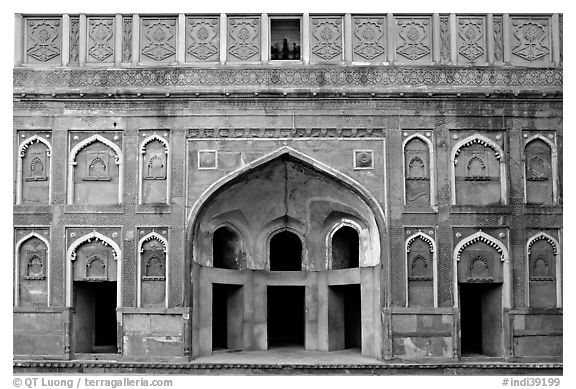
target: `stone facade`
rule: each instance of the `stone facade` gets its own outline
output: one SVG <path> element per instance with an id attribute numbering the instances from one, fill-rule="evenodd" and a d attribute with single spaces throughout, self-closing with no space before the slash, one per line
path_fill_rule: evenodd
<path id="1" fill-rule="evenodd" d="M 14 85 L 14 359 L 73 359 L 103 352 L 127 360 L 187 361 L 221 349 L 263 350 L 286 343 L 309 350 L 330 351 L 351 348 L 379 360 L 455 360 L 469 356 L 562 361 L 562 15 L 460 14 L 400 15 L 273 15 L 16 15 Z"/>

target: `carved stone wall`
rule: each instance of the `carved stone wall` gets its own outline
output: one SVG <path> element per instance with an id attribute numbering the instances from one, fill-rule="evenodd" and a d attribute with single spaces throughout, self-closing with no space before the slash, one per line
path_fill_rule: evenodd
<path id="1" fill-rule="evenodd" d="M 173 17 L 166 18 L 160 17 L 147 17 L 140 19 L 140 62 L 154 64 L 171 63 L 176 61 L 177 18 Z"/>
<path id="2" fill-rule="evenodd" d="M 228 17 L 227 56 L 227 61 L 232 62 L 252 62 L 259 61 L 261 57 L 261 39 L 260 35 L 261 23 L 259 15 L 251 17 Z"/>
<path id="3" fill-rule="evenodd" d="M 98 63 L 114 63 L 115 41 L 115 18 L 111 17 L 87 17 L 88 40 L 87 45 L 87 62 Z"/>
<path id="4" fill-rule="evenodd" d="M 404 147 L 405 158 L 404 165 L 405 189 L 406 205 L 416 205 L 429 206 L 430 204 L 431 179 L 430 174 L 430 151 L 428 146 L 421 138 L 412 138 Z"/>
<path id="5" fill-rule="evenodd" d="M 353 61 L 360 62 L 382 62 L 387 60 L 387 55 L 386 48 L 387 42 L 386 27 L 386 18 L 383 14 L 382 16 L 374 16 L 368 17 L 354 16 L 352 21 L 353 31 Z"/>
<path id="6" fill-rule="evenodd" d="M 413 64 L 424 63 L 430 63 L 433 57 L 432 50 L 433 35 L 432 32 L 432 20 L 431 16 L 413 17 L 395 17 L 395 61 L 399 63 Z"/>
<path id="7" fill-rule="evenodd" d="M 419 237 L 408 243 L 407 252 L 407 260 L 408 296 L 408 305 L 415 307 L 425 306 L 429 307 L 434 306 L 433 273 L 433 255 L 431 245 L 420 237 Z"/>
<path id="8" fill-rule="evenodd" d="M 32 236 L 21 242 L 18 254 L 18 274 L 15 276 L 18 277 L 18 306 L 47 306 L 48 302 L 48 285 L 47 280 L 49 276 L 48 248 L 45 242 L 36 236 Z"/>
<path id="9" fill-rule="evenodd" d="M 25 49 L 26 55 L 26 63 L 35 64 L 56 64 L 61 62 L 62 38 L 62 25 L 61 18 L 35 18 L 31 17 L 25 19 L 26 25 L 25 29 L 26 39 Z"/>
<path id="10" fill-rule="evenodd" d="M 339 62 L 343 60 L 343 24 L 342 17 L 311 16 L 310 19 L 310 58 L 311 62 Z M 369 55 L 367 46 L 364 50 L 360 49 L 365 55 Z M 364 30 L 370 38 L 371 34 L 366 27 Z M 373 34 L 377 34 L 376 29 Z M 365 46 L 370 45 L 366 42 Z M 376 46 L 371 47 L 376 49 Z"/>
<path id="11" fill-rule="evenodd" d="M 525 160 L 526 200 L 528 204 L 549 205 L 554 205 L 554 200 L 552 158 L 552 151 L 549 145 L 544 141 L 540 139 L 536 139 L 529 142 L 525 148 Z"/>
<path id="12" fill-rule="evenodd" d="M 219 60 L 220 42 L 220 23 L 218 15 L 213 17 L 206 17 L 198 18 L 190 17 L 186 18 L 186 62 L 216 62 Z"/>
<path id="13" fill-rule="evenodd" d="M 486 17 L 480 16 L 476 17 L 458 17 L 457 22 L 458 40 L 457 38 L 458 61 L 459 64 L 482 64 L 487 62 L 487 45 L 486 22 Z"/>
<path id="14" fill-rule="evenodd" d="M 133 22 L 132 17 L 123 17 L 122 20 L 123 24 L 122 29 L 122 63 L 128 63 L 132 61 L 132 36 Z"/>
<path id="15" fill-rule="evenodd" d="M 551 22 L 550 17 L 510 17 L 511 27 L 511 43 L 512 63 L 517 64 L 529 65 L 534 64 L 545 64 L 553 62 L 552 61 Z"/>

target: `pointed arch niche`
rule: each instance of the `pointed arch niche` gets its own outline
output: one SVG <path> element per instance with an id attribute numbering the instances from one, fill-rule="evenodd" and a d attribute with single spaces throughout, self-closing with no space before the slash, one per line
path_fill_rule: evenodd
<path id="1" fill-rule="evenodd" d="M 34 135 L 24 140 L 20 145 L 18 149 L 16 199 L 16 204 L 51 204 L 51 197 L 52 147 L 48 141 L 39 135 Z"/>
<path id="2" fill-rule="evenodd" d="M 139 150 L 139 181 L 138 192 L 139 204 L 155 204 L 162 203 L 169 204 L 171 181 L 170 154 L 170 148 L 168 140 L 155 132 L 141 142 Z"/>
<path id="3" fill-rule="evenodd" d="M 452 205 L 507 205 L 507 188 L 505 158 L 503 150 L 493 141 L 485 136 L 478 134 L 474 134 L 458 142 L 453 148 L 451 154 Z"/>
<path id="4" fill-rule="evenodd" d="M 121 308 L 122 300 L 121 292 L 122 290 L 122 281 L 121 276 L 122 272 L 121 249 L 115 241 L 108 237 L 96 231 L 93 231 L 75 240 L 69 247 L 66 253 L 66 307 L 73 307 L 73 284 L 75 280 L 80 281 L 116 281 L 116 306 Z"/>
<path id="5" fill-rule="evenodd" d="M 561 269 L 560 246 L 557 240 L 545 232 L 539 232 L 529 239 L 526 246 L 527 272 L 528 282 L 526 283 L 528 291 L 527 296 L 527 306 L 534 308 L 548 308 L 553 307 L 562 308 L 562 302 Z"/>
<path id="6" fill-rule="evenodd" d="M 48 239 L 36 232 L 32 232 L 21 238 L 16 244 L 14 268 L 15 273 L 14 282 L 14 304 L 16 307 L 21 306 L 50 306 L 49 286 L 49 273 L 50 247 Z"/>
<path id="7" fill-rule="evenodd" d="M 549 139 L 539 134 L 537 134 L 526 140 L 524 144 L 525 183 L 525 201 L 527 204 L 540 205 L 555 205 L 557 202 L 557 174 L 557 149 L 555 144 Z"/>
<path id="8" fill-rule="evenodd" d="M 434 147 L 430 139 L 420 134 L 414 134 L 403 140 L 403 153 L 404 157 L 403 161 L 404 171 L 404 201 L 405 205 L 422 206 L 436 206 L 435 169 Z"/>
<path id="9" fill-rule="evenodd" d="M 120 147 L 113 142 L 98 134 L 95 134 L 75 145 L 70 152 L 68 162 L 68 204 L 85 204 L 90 205 L 121 204 L 123 195 L 123 154 Z"/>
<path id="10" fill-rule="evenodd" d="M 437 280 L 438 276 L 437 263 L 437 254 L 436 243 L 432 237 L 420 231 L 409 236 L 406 240 L 405 250 L 406 256 L 406 275 L 407 279 L 406 288 L 406 306 L 419 307 L 438 307 L 438 295 Z"/>
<path id="11" fill-rule="evenodd" d="M 137 307 L 168 307 L 168 241 L 165 237 L 153 231 L 140 238 L 138 245 L 139 258 L 137 268 L 138 277 L 137 290 Z"/>

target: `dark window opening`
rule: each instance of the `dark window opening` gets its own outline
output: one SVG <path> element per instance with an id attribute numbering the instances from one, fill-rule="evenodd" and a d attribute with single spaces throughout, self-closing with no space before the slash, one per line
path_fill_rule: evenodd
<path id="1" fill-rule="evenodd" d="M 283 231 L 273 236 L 270 242 L 270 271 L 301 271 L 302 267 L 302 244 L 298 236 L 288 231 Z"/>
<path id="2" fill-rule="evenodd" d="M 267 291 L 267 320 L 268 342 L 269 348 L 273 347 L 294 346 L 304 346 L 305 320 L 305 287 L 301 286 L 268 286 Z"/>
<path id="3" fill-rule="evenodd" d="M 214 232 L 213 239 L 213 267 L 217 268 L 232 269 L 241 269 L 240 258 L 240 237 L 235 231 L 227 227 L 221 227 Z"/>
<path id="4" fill-rule="evenodd" d="M 300 19 L 271 19 L 270 22 L 271 33 L 270 50 L 270 60 L 301 60 L 301 47 L 300 24 Z"/>
<path id="5" fill-rule="evenodd" d="M 217 284 L 213 284 L 212 317 L 212 347 L 213 351 L 222 350 L 237 350 L 242 349 L 243 327 L 243 291 L 241 285 Z"/>
<path id="6" fill-rule="evenodd" d="M 329 342 L 329 350 L 332 351 L 346 349 L 356 349 L 361 350 L 362 339 L 361 318 L 361 292 L 359 283 L 351 285 L 329 286 L 328 302 L 329 310 L 328 320 Z"/>
<path id="7" fill-rule="evenodd" d="M 332 269 L 337 269 L 354 268 L 359 266 L 359 239 L 357 231 L 353 228 L 348 226 L 343 226 L 334 233 L 332 240 Z"/>

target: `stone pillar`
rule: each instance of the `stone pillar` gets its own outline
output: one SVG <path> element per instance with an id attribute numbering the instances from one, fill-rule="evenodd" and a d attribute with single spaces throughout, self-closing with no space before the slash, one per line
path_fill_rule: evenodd
<path id="1" fill-rule="evenodd" d="M 456 16 L 453 12 L 449 17 L 450 35 L 450 43 L 451 61 L 452 65 L 457 65 L 457 58 L 458 60 L 457 53 L 457 25 Z"/>
<path id="2" fill-rule="evenodd" d="M 176 57 L 178 64 L 183 64 L 185 61 L 185 55 L 186 47 L 185 43 L 186 25 L 186 19 L 184 14 L 178 14 L 177 44 Z"/>
<path id="3" fill-rule="evenodd" d="M 223 13 L 221 14 L 220 15 L 220 41 L 219 39 L 220 45 L 220 64 L 224 65 L 226 63 L 227 55 L 227 15 Z"/>
<path id="4" fill-rule="evenodd" d="M 329 339 L 330 335 L 329 330 L 329 288 L 327 284 L 327 272 L 318 272 L 317 285 L 317 338 L 318 336 L 317 345 L 317 351 L 329 351 Z"/>
<path id="5" fill-rule="evenodd" d="M 506 64 L 510 64 L 511 60 L 511 53 L 510 30 L 510 21 L 509 14 L 504 14 L 503 17 L 503 37 L 504 59 L 504 63 Z"/>
<path id="6" fill-rule="evenodd" d="M 310 61 L 310 18 L 308 13 L 304 13 L 302 23 L 302 37 L 301 48 L 303 63 L 308 65 Z"/>
<path id="7" fill-rule="evenodd" d="M 552 44 L 552 50 L 553 62 L 555 66 L 560 66 L 560 35 L 559 20 L 559 16 L 557 13 L 552 15 L 552 34 L 551 38 Z"/>
<path id="8" fill-rule="evenodd" d="M 487 17 L 487 61 L 490 65 L 494 63 L 494 31 L 493 14 L 488 14 Z"/>
<path id="9" fill-rule="evenodd" d="M 139 17 L 138 13 L 133 15 L 132 27 L 133 31 L 132 32 L 132 65 L 137 66 L 139 63 L 140 54 L 139 56 L 140 34 L 140 26 Z"/>
<path id="10" fill-rule="evenodd" d="M 24 60 L 24 55 L 25 35 L 24 33 L 25 29 L 24 23 L 24 19 L 21 14 L 15 14 L 14 31 L 14 67 L 21 66 Z"/>
<path id="11" fill-rule="evenodd" d="M 79 66 L 85 66 L 86 62 L 87 44 L 87 33 L 86 35 L 87 28 L 87 19 L 85 14 L 80 14 L 79 19 Z M 65 28 L 69 30 L 69 26 Z M 69 35 L 68 37 L 68 43 L 69 41 Z"/>
<path id="12" fill-rule="evenodd" d="M 440 34 L 440 17 L 438 13 L 433 13 L 433 21 L 432 25 L 433 31 L 433 38 L 432 42 L 433 52 L 433 60 L 435 64 L 441 64 L 441 56 L 440 49 L 442 44 Z"/>
<path id="13" fill-rule="evenodd" d="M 67 14 L 63 14 L 62 19 L 62 42 L 61 59 L 61 63 L 64 67 L 68 66 L 70 55 L 70 16 Z M 82 35 L 82 29 L 78 34 Z"/>
<path id="14" fill-rule="evenodd" d="M 114 44 L 114 65 L 119 68 L 122 61 L 122 49 L 123 19 L 121 14 L 115 14 L 115 21 Z"/>
<path id="15" fill-rule="evenodd" d="M 261 61 L 266 64 L 269 60 L 269 52 L 270 48 L 269 37 L 269 21 L 267 13 L 262 13 L 261 16 Z"/>
<path id="16" fill-rule="evenodd" d="M 343 33 L 344 41 L 344 59 L 347 64 L 351 63 L 353 59 L 352 30 L 352 17 L 350 13 L 346 13 L 344 17 Z"/>
<path id="17" fill-rule="evenodd" d="M 396 51 L 395 44 L 395 24 L 394 17 L 392 13 L 388 13 L 387 16 L 387 54 L 388 62 L 392 64 L 394 61 L 395 49 Z"/>
<path id="18" fill-rule="evenodd" d="M 254 325 L 253 340 L 253 350 L 268 350 L 267 327 L 267 287 L 260 274 L 254 274 L 253 303 L 253 321 Z"/>

